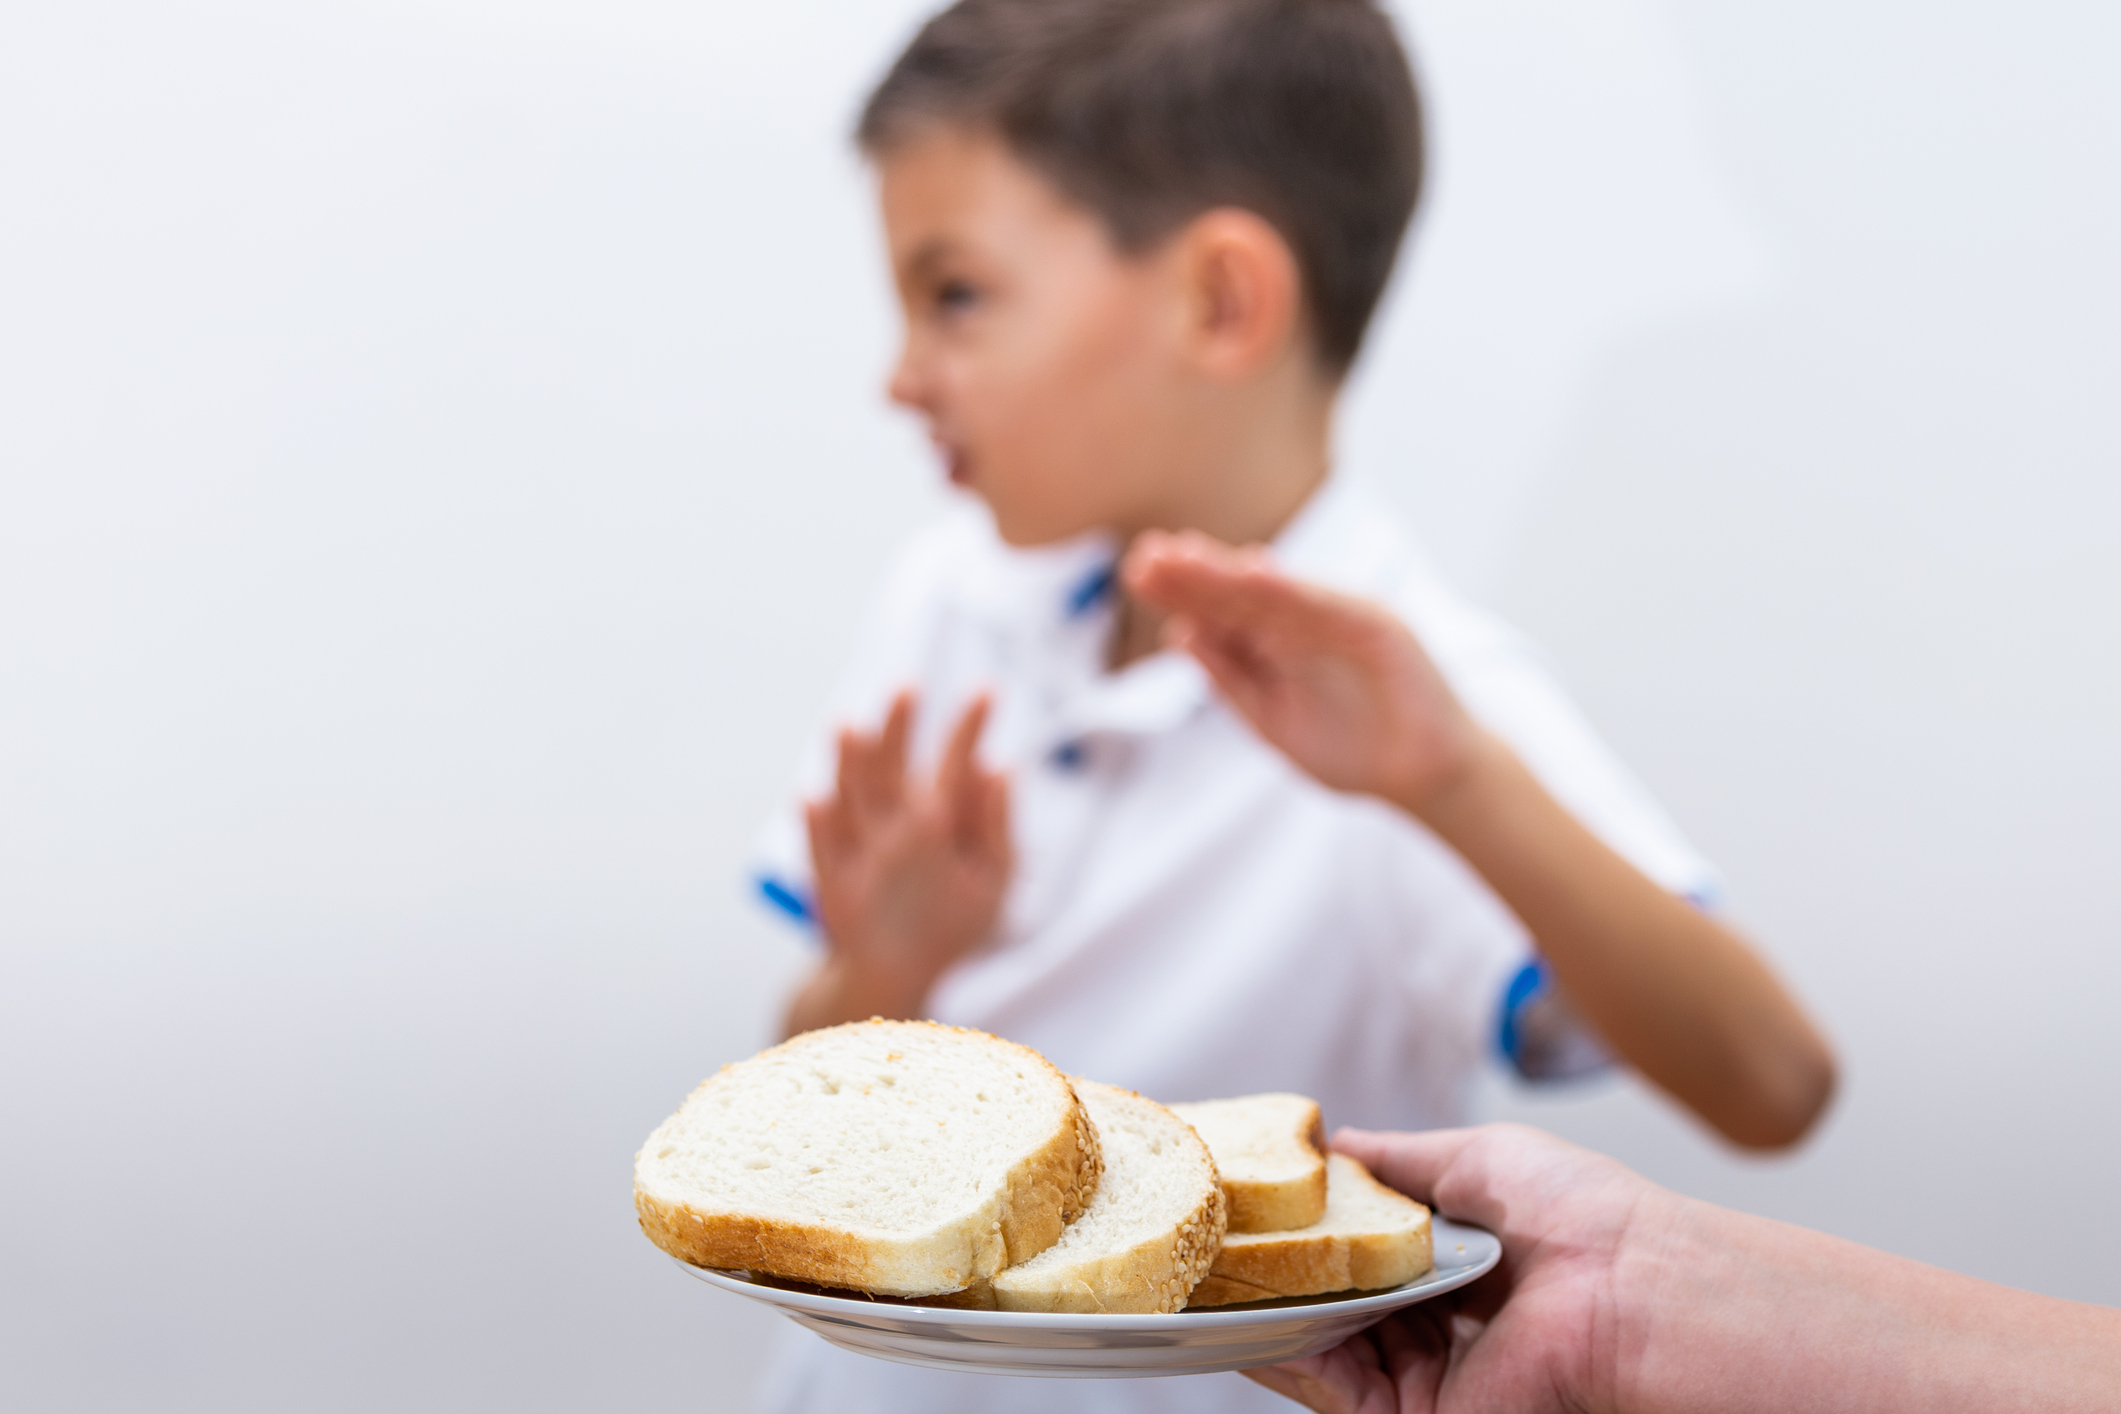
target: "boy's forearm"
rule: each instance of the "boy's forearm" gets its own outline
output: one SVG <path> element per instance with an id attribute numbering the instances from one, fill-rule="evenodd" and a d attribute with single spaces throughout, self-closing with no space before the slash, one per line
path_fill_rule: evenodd
<path id="1" fill-rule="evenodd" d="M 1932 1411 L 1953 1414 L 2008 1410 L 2110 1411 L 2121 1394 L 2121 1312 L 2010 1290 L 1862 1247 L 1834 1237 L 1662 1194 L 1651 1217 L 1652 1241 L 1637 1227 L 1614 1277 L 1617 1312 L 1614 1406 L 1639 1411 L 1866 1411 Z M 1968 1225 L 1968 1242 L 1979 1241 L 1979 1228 Z"/>
<path id="2" fill-rule="evenodd" d="M 1809 1128 L 1831 1090 L 1833 1066 L 1825 1045 L 1757 955 L 1708 917 L 1649 881 L 1560 806 L 1501 740 L 1482 733 L 1463 769 L 1423 799 L 1399 802 L 1461 854 L 1525 923 L 1569 999 L 1621 1057 L 1739 1143 L 1767 1147 L 1791 1142 Z"/>

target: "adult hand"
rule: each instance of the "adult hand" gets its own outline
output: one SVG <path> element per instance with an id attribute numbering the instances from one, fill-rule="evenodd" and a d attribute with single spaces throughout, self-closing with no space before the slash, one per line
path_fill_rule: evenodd
<path id="1" fill-rule="evenodd" d="M 2121 1312 L 2003 1288 L 1798 1228 L 1673 1195 L 1607 1159 L 1526 1128 L 1497 1126 L 1414 1135 L 1341 1132 L 1333 1141 L 1395 1187 L 1498 1234 L 1505 1252 L 1499 1269 L 1463 1290 L 1406 1309 L 1322 1355 L 1246 1372 L 1254 1379 L 1324 1414 L 1679 1414 L 1683 1411 L 1954 1414 L 2121 1410 Z"/>
<path id="2" fill-rule="evenodd" d="M 1342 1130 L 1333 1147 L 1360 1160 L 1387 1184 L 1500 1236 L 1506 1254 L 1497 1270 L 1467 1289 L 1402 1310 L 1325 1354 L 1245 1372 L 1253 1379 L 1324 1414 L 1512 1414 L 1616 1408 L 1614 1381 L 1629 1338 L 1615 1294 L 1631 1246 L 1657 1243 L 1672 1197 L 1611 1160 L 1530 1129 L 1494 1125 L 1483 1129 L 1391 1135 Z"/>
<path id="3" fill-rule="evenodd" d="M 878 732 L 841 731 L 834 793 L 805 807 L 820 919 L 830 958 L 798 996 L 790 1017 L 791 1031 L 874 1015 L 916 1016 L 935 980 L 950 964 L 985 941 L 993 931 L 1013 865 L 1006 778 L 979 765 L 975 751 L 991 706 L 985 695 L 974 700 L 955 724 L 933 779 L 919 780 L 908 770 L 908 745 L 915 709 L 911 692 L 897 696 Z"/>
<path id="4" fill-rule="evenodd" d="M 1407 626 L 1382 606 L 1288 578 L 1275 569 L 1259 548 L 1233 549 L 1201 533 L 1145 532 L 1131 547 L 1122 570 L 1129 593 L 1168 614 L 1167 640 L 1198 659 L 1233 706 L 1270 742 L 1309 774 L 1335 789 L 1378 795 L 1422 815 L 1425 805 L 1470 766 L 1483 736 Z"/>

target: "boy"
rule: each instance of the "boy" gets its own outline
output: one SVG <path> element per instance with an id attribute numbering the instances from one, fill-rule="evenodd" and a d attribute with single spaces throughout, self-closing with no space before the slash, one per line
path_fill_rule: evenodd
<path id="1" fill-rule="evenodd" d="M 1281 1088 L 1317 1096 L 1332 1123 L 1414 1129 L 1459 1121 L 1470 1079 L 1497 1045 L 1529 1076 L 1572 1074 L 1614 1051 L 1740 1144 L 1788 1144 L 1810 1127 L 1831 1088 L 1832 1059 L 1803 1016 L 1751 951 L 1703 910 L 1714 876 L 1590 732 L 1518 637 L 1437 586 L 1388 520 L 1330 467 L 1331 414 L 1419 191 L 1420 123 L 1410 73 L 1388 22 L 1366 0 L 963 0 L 925 26 L 870 99 L 859 134 L 879 173 L 884 226 L 908 330 L 890 393 L 925 418 L 951 479 L 981 503 L 914 542 L 892 571 L 834 710 L 846 729 L 808 767 L 809 807 L 768 835 L 766 895 L 820 927 L 827 953 L 789 1007 L 790 1031 L 873 1015 L 924 1015 L 994 1031 L 1042 1050 L 1064 1069 L 1172 1100 Z M 1437 703 L 1434 777 L 1409 776 L 1411 816 L 1316 781 L 1227 700 L 1243 641 L 1190 637 L 1215 674 L 1164 647 L 1156 575 L 1121 584 L 1118 558 L 1139 538 L 1168 530 L 1263 545 L 1289 574 L 1387 605 L 1426 645 Z M 768 1405 L 787 1410 L 1272 1407 L 1231 1376 L 1147 1385 L 991 1380 L 880 1365 L 799 1338 L 768 1385 Z"/>

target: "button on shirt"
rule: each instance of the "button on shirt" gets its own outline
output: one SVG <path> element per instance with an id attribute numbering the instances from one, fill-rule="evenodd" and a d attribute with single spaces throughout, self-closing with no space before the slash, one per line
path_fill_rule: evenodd
<path id="1" fill-rule="evenodd" d="M 994 941 L 949 969 L 927 1000 L 934 1019 L 993 1032 L 1038 1049 L 1064 1070 L 1174 1101 L 1284 1089 L 1318 1098 L 1328 1127 L 1422 1128 L 1463 1122 L 1470 1086 L 1502 1035 L 1534 1054 L 1582 1053 L 1554 1036 L 1516 1036 L 1536 1023 L 1567 1026 L 1564 1010 L 1542 1006 L 1529 935 L 1475 872 L 1422 825 L 1383 804 L 1320 787 L 1254 734 L 1188 657 L 1162 652 L 1108 673 L 1115 545 L 1100 536 L 1029 551 L 1004 546 L 979 508 L 970 505 L 911 542 L 893 565 L 830 713 L 831 724 L 874 725 L 902 686 L 920 693 L 913 759 L 929 770 L 956 715 L 983 688 L 995 696 L 982 757 L 1009 773 L 1017 864 Z M 1338 477 L 1317 492 L 1270 549 L 1287 573 L 1388 604 L 1412 627 L 1470 711 L 1511 745 L 1558 798 L 1617 851 L 1666 888 L 1702 900 L 1715 892 L 1715 875 L 1583 720 L 1524 637 L 1445 590 L 1371 495 Z M 940 1409 L 981 1406 L 995 1398 L 983 1379 L 875 1369 L 834 1377 L 845 1358 L 810 1345 L 807 1369 L 783 1368 L 768 1403 L 787 1410 Z M 761 888 L 790 912 L 806 916 L 812 884 L 800 817 L 793 805 L 770 825 L 762 845 Z M 1150 1382 L 1139 1407 L 1242 1409 L 1258 1388 L 1232 1377 Z M 1064 1382 L 1011 1381 L 1010 1406 L 1071 1408 Z M 803 765 L 802 794 L 825 794 L 834 771 L 828 731 Z M 1123 1384 L 1102 1386 L 1099 1407 L 1133 1408 Z"/>

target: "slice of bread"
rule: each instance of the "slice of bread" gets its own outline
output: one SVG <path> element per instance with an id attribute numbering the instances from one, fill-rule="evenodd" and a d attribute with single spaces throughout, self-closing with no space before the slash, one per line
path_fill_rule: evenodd
<path id="1" fill-rule="evenodd" d="M 1095 1131 L 1067 1078 L 1034 1051 L 983 1033 L 929 1023 L 873 1020 L 806 1033 L 723 1070 L 700 1085 L 636 1156 L 635 1201 L 643 1231 L 660 1247 L 683 1261 L 889 1295 L 918 1296 L 959 1290 L 1047 1250 L 1096 1193 L 1102 1166 Z"/>
<path id="2" fill-rule="evenodd" d="M 1329 1197 L 1320 1108 L 1315 1101 L 1295 1094 L 1269 1093 L 1230 1099 L 1178 1104 L 1170 1107 L 1200 1134 L 1214 1156 L 1229 1208 L 1229 1233 L 1236 1234 L 1275 1232 L 1308 1227 L 1323 1218 Z"/>
<path id="3" fill-rule="evenodd" d="M 1329 1180 L 1327 1210 L 1321 1221 L 1306 1230 L 1227 1236 L 1209 1275 L 1193 1293 L 1191 1304 L 1197 1307 L 1357 1289 L 1376 1289 L 1400 1285 L 1432 1267 L 1432 1241 L 1429 1210 L 1376 1181 L 1359 1161 L 1337 1153 L 1328 1156 Z"/>
<path id="4" fill-rule="evenodd" d="M 1195 1132 L 1168 1109 L 1133 1092 L 1079 1079 L 1074 1083 L 1097 1128 L 1106 1167 L 1099 1188 L 1088 1208 L 1048 1250 L 970 1290 L 945 1300 L 946 1304 L 1018 1311 L 1110 1313 L 1169 1313 L 1183 1309 L 1193 1288 L 1209 1270 L 1225 1229 L 1224 1201 L 1212 1157 Z"/>

